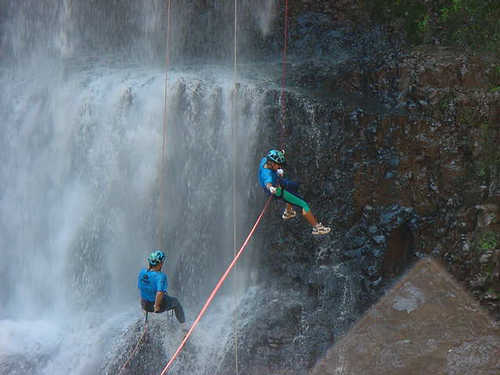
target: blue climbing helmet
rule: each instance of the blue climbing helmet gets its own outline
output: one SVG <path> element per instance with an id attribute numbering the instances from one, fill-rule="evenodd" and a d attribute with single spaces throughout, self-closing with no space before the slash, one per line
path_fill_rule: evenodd
<path id="1" fill-rule="evenodd" d="M 285 157 L 283 152 L 282 151 L 274 150 L 274 149 L 269 151 L 266 157 L 268 161 L 272 161 L 280 165 L 286 164 L 285 163 Z"/>
<path id="2" fill-rule="evenodd" d="M 166 260 L 166 256 L 164 252 L 160 250 L 156 250 L 152 252 L 147 259 L 150 266 L 156 266 Z"/>

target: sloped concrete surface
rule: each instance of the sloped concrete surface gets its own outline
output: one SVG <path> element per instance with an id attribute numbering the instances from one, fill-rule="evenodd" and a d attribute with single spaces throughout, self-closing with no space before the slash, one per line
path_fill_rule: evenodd
<path id="1" fill-rule="evenodd" d="M 349 331 L 347 335 L 331 348 L 323 359 L 319 361 L 309 375 L 317 375 L 404 374 L 495 375 L 500 374 L 500 328 L 482 309 L 452 278 L 448 273 L 432 260 L 425 259 L 420 261 Z"/>

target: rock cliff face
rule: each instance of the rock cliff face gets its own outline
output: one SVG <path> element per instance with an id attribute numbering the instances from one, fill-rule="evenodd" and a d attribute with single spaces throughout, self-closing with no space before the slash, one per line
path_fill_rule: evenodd
<path id="1" fill-rule="evenodd" d="M 500 309 L 500 62 L 493 57 L 437 46 L 411 47 L 370 19 L 366 0 L 289 0 L 289 45 L 286 82 L 284 132 L 280 128 L 280 91 L 284 3 L 261 14 L 255 10 L 270 2 L 262 0 L 241 1 L 239 53 L 249 70 L 270 69 L 272 77 L 257 89 L 267 92 L 260 119 L 258 141 L 247 176 L 255 176 L 255 166 L 268 149 L 286 143 L 287 175 L 302 182 L 301 192 L 320 221 L 333 227 L 330 235 L 315 239 L 302 217 L 283 223 L 280 202 L 273 203 L 255 238 L 260 259 L 255 259 L 255 282 L 238 307 L 241 325 L 238 346 L 241 374 L 306 374 L 322 354 L 343 335 L 417 257 L 435 257 L 499 320 Z M 78 51 L 100 54 L 111 50 L 162 62 L 165 56 L 166 2 L 158 0 L 145 3 L 130 1 L 59 2 L 57 12 L 52 12 L 52 1 L 26 1 L 0 0 L 2 28 L 0 54 L 15 56 L 51 46 L 53 55 L 71 57 Z M 195 59 L 204 63 L 215 60 L 232 61 L 232 1 L 189 0 L 173 4 L 173 62 Z M 157 341 L 130 372 L 141 373 L 156 371 L 164 356 Z M 252 184 L 240 199 L 247 200 L 249 228 L 266 199 L 260 188 Z M 234 374 L 233 348 L 228 347 L 217 374 Z M 20 19 L 19 28 L 3 28 L 5 19 Z M 206 231 L 215 236 L 216 218 Z M 34 23 L 32 33 L 19 32 Z M 199 287 L 190 280 L 189 287 L 198 290 L 209 286 Z M 224 163 L 217 155 L 212 164 Z M 178 372 L 193 373 L 188 367 Z M 190 275 L 181 268 L 178 275 Z"/>
<path id="2" fill-rule="evenodd" d="M 356 157 L 354 205 L 360 210 L 366 205 L 383 206 L 396 203 L 414 208 L 421 222 L 415 236 L 415 251 L 419 254 L 428 254 L 443 260 L 451 273 L 470 288 L 474 294 L 498 317 L 498 258 L 499 239 L 498 225 L 500 153 L 498 148 L 500 96 L 495 88 L 498 82 L 496 61 L 445 49 L 432 48 L 411 51 L 400 57 L 394 66 L 386 65 L 369 73 L 370 87 L 380 95 L 391 97 L 395 102 L 394 111 L 381 115 L 365 114 L 360 122 L 360 132 L 367 140 Z M 364 77 L 354 71 L 351 76 Z"/>
<path id="3" fill-rule="evenodd" d="M 310 228 L 301 217 L 287 222 L 281 220 L 282 203 L 273 203 L 256 236 L 260 258 L 255 260 L 254 287 L 247 292 L 236 313 L 240 318 L 238 347 L 239 369 L 241 374 L 306 374 L 318 360 L 417 258 L 433 257 L 444 263 L 447 269 L 498 319 L 499 310 L 500 232 L 500 156 L 499 152 L 500 74 L 498 61 L 488 57 L 440 47 L 410 48 L 383 28 L 370 22 L 363 1 L 305 1 L 290 1 L 290 32 L 284 131 L 279 128 L 281 107 L 279 89 L 268 89 L 260 118 L 259 137 L 253 158 L 256 164 L 267 150 L 285 142 L 288 161 L 287 174 L 303 183 L 301 192 L 320 221 L 333 227 L 331 235 L 320 238 L 311 237 Z M 280 72 L 280 59 L 283 10 L 275 9 L 278 15 L 265 36 L 245 40 L 245 45 L 258 51 L 257 55 L 265 56 L 270 68 Z M 247 195 L 249 226 L 264 204 L 265 197 L 259 187 L 251 186 Z M 234 341 L 228 345 L 225 356 L 216 371 L 220 374 L 235 373 Z M 205 21 L 218 11 L 213 2 L 198 2 Z M 228 54 L 227 44 L 212 50 L 219 57 Z M 203 37 L 188 48 L 201 44 L 210 49 Z M 229 14 L 231 7 L 223 7 L 222 14 Z M 280 86 L 280 73 L 273 82 Z"/>
<path id="4" fill-rule="evenodd" d="M 353 200 L 356 213 L 361 213 L 365 207 L 384 207 L 394 204 L 413 208 L 420 222 L 413 240 L 416 254 L 429 254 L 443 260 L 451 273 L 470 288 L 474 294 L 498 316 L 498 260 L 500 244 L 498 225 L 500 190 L 500 152 L 498 147 L 500 115 L 500 64 L 496 56 L 469 53 L 448 48 L 432 46 L 413 48 L 403 48 L 388 34 L 384 34 L 385 44 L 378 40 L 379 48 L 360 47 L 361 54 L 340 65 L 329 78 L 343 93 L 376 98 L 384 107 L 375 113 L 361 104 L 355 118 L 351 142 L 354 147 Z M 330 2 L 322 2 L 321 9 L 305 1 L 301 4 L 303 10 L 321 11 L 333 20 L 344 20 L 333 24 L 339 25 L 366 17 L 363 5 L 357 1 L 346 1 L 340 10 Z M 395 244 L 400 234 L 392 238 L 390 243 Z M 364 37 L 358 35 L 357 46 Z"/>
<path id="5" fill-rule="evenodd" d="M 290 54 L 298 58 L 289 65 L 285 140 L 290 174 L 304 182 L 302 192 L 319 218 L 335 228 L 327 239 L 312 239 L 304 222 L 282 223 L 276 206 L 263 225 L 264 252 L 260 271 L 273 280 L 255 301 L 256 321 L 243 329 L 246 340 L 240 354 L 245 373 L 254 374 L 265 372 L 302 374 L 380 295 L 415 259 L 430 256 L 444 263 L 446 269 L 479 300 L 495 318 L 499 319 L 500 190 L 499 113 L 500 109 L 499 64 L 494 58 L 441 47 L 408 48 L 376 25 L 368 31 L 354 31 L 351 10 L 359 17 L 365 17 L 355 1 L 350 3 L 344 19 L 325 3 L 302 1 L 293 12 Z M 269 148 L 281 143 L 277 128 L 279 110 L 270 99 L 268 114 L 263 115 L 264 130 L 256 159 Z M 276 314 L 264 307 L 279 304 L 281 313 Z"/>

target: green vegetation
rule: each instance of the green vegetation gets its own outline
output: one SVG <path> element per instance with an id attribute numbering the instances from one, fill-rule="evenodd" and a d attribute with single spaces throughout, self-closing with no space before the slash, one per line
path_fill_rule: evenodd
<path id="1" fill-rule="evenodd" d="M 487 293 L 491 295 L 492 296 L 497 297 L 497 291 L 492 287 L 490 287 L 487 291 Z"/>
<path id="2" fill-rule="evenodd" d="M 396 31 L 401 31 L 405 33 L 408 40 L 414 44 L 430 43 L 437 40 L 441 45 L 445 45 L 470 48 L 474 50 L 486 50 L 500 55 L 500 1 L 496 0 L 436 0 L 425 2 L 421 0 L 367 0 L 366 3 L 374 19 L 394 27 Z"/>
<path id="3" fill-rule="evenodd" d="M 487 252 L 487 251 L 496 249 L 499 243 L 499 234 L 495 232 L 491 231 L 486 231 L 481 234 L 478 240 L 477 247 L 478 251 L 481 253 Z"/>
<path id="4" fill-rule="evenodd" d="M 491 126 L 486 123 L 480 124 L 481 137 L 480 139 L 482 152 L 480 158 L 476 161 L 477 165 L 478 177 L 484 178 L 488 181 L 500 172 L 500 149 L 498 146 L 498 140 L 497 136 L 498 130 L 495 126 Z"/>
<path id="5" fill-rule="evenodd" d="M 490 80 L 492 84 L 491 92 L 495 92 L 500 91 L 500 65 L 496 65 L 491 75 Z"/>

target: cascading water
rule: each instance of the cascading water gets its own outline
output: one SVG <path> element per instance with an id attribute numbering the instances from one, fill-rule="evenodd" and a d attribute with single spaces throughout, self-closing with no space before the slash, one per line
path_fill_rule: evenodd
<path id="1" fill-rule="evenodd" d="M 192 322 L 221 271 L 233 254 L 231 196 L 232 109 L 238 104 L 239 163 L 246 166 L 251 155 L 262 92 L 244 84 L 234 93 L 232 72 L 214 69 L 187 73 L 175 69 L 169 72 L 168 120 L 167 129 L 166 204 L 161 208 L 159 204 L 161 150 L 165 69 L 148 68 L 137 62 L 144 46 L 126 60 L 123 50 L 147 41 L 147 47 L 157 47 L 165 37 L 165 2 L 152 1 L 140 6 L 134 0 L 113 7 L 102 1 L 94 8 L 82 2 L 62 1 L 20 2 L 3 1 L 1 5 L 8 18 L 2 20 L 2 47 L 10 53 L 3 61 L 0 73 L 1 88 L 0 111 L 2 121 L 0 211 L 2 261 L 0 265 L 0 372 L 12 374 L 80 374 L 115 373 L 126 358 L 126 350 L 136 339 L 131 328 L 142 322 L 135 280 L 146 256 L 158 243 L 158 220 L 160 208 L 166 211 L 165 227 L 160 229 L 166 237 L 171 294 L 178 296 Z M 217 365 L 213 355 L 231 335 L 231 308 L 221 308 L 219 304 L 233 306 L 222 298 L 209 314 L 210 321 L 192 341 L 211 350 L 197 350 L 196 373 L 206 372 L 205 358 L 211 357 L 211 366 Z M 177 330 L 178 323 L 165 315 L 149 319 L 156 328 L 156 356 L 149 364 L 132 364 L 133 367 L 157 371 L 182 338 Z M 125 42 L 116 25 L 120 15 L 129 15 L 133 25 L 141 31 Z M 115 43 L 120 53 L 88 57 L 89 46 L 103 52 L 105 43 Z M 244 186 L 254 171 L 238 171 L 238 187 Z M 184 6 L 178 13 L 191 14 L 190 6 Z M 240 197 L 241 207 L 246 205 L 246 197 Z M 165 51 L 161 49 L 149 55 L 161 55 Z M 182 30 L 183 21 L 177 21 L 176 27 Z"/>
<path id="2" fill-rule="evenodd" d="M 0 374 L 117 374 L 142 332 L 143 322 L 135 279 L 148 253 L 159 244 L 159 235 L 165 239 L 170 293 L 179 298 L 192 322 L 233 255 L 233 187 L 236 192 L 237 248 L 265 203 L 263 195 L 256 195 L 255 166 L 265 149 L 278 144 L 279 92 L 274 83 L 280 80 L 279 64 L 245 66 L 246 73 L 259 81 L 241 79 L 235 90 L 232 67 L 223 68 L 219 61 L 231 62 L 233 1 L 175 1 L 172 30 L 172 57 L 178 62 L 169 69 L 167 111 L 167 165 L 162 176 L 161 161 L 165 67 L 157 67 L 165 54 L 166 1 L 93 2 L 62 0 L 0 0 L 0 53 L 1 117 L 0 158 Z M 341 332 L 353 321 L 354 312 L 343 305 L 354 305 L 355 286 L 348 267 L 340 265 L 332 276 L 326 268 L 315 269 L 306 277 L 326 279 L 330 285 L 314 298 L 301 300 L 311 291 L 291 283 L 290 278 L 301 280 L 303 264 L 289 266 L 299 254 L 281 254 L 284 279 L 266 280 L 267 265 L 254 268 L 255 240 L 226 283 L 169 373 L 180 374 L 234 374 L 234 348 L 233 325 L 246 337 L 238 342 L 247 367 L 252 367 L 257 344 L 290 329 L 293 333 L 281 363 L 302 373 L 310 365 L 315 337 L 321 337 L 322 350 L 330 339 L 329 324 L 336 320 L 335 333 Z M 182 339 L 176 320 L 167 314 L 150 314 L 149 333 L 127 369 L 128 373 L 159 373 Z M 265 54 L 265 48 L 279 40 L 270 30 L 276 8 L 265 0 L 240 1 L 240 56 Z M 313 126 L 303 130 L 319 146 L 325 139 L 316 126 L 314 109 L 297 94 L 293 116 Z M 237 149 L 234 188 L 232 149 Z M 164 206 L 159 196 L 163 185 L 165 196 Z M 233 310 L 238 312 L 237 322 L 233 322 Z M 262 330 L 262 321 L 273 322 Z"/>
<path id="3" fill-rule="evenodd" d="M 21 373 L 27 369 L 40 374 L 85 373 L 96 366 L 103 366 L 102 353 L 108 353 L 123 329 L 140 318 L 136 286 L 136 276 L 148 252 L 155 246 L 159 188 L 158 173 L 161 152 L 164 73 L 158 71 L 129 67 L 113 68 L 95 66 L 89 69 L 75 70 L 62 77 L 54 73 L 46 80 L 23 75 L 22 79 L 3 70 L 1 85 L 10 96 L 3 96 L 0 107 L 4 124 L 1 173 L 3 184 L 1 195 L 2 241 L 2 272 L 1 353 L 0 363 L 3 368 Z M 218 80 L 171 72 L 169 104 L 166 223 L 168 260 L 167 273 L 171 275 L 172 294 L 179 296 L 192 320 L 223 266 L 230 261 L 232 252 L 231 196 L 231 75 L 217 74 Z M 259 112 L 259 92 L 247 86 L 240 91 L 239 99 L 247 110 L 240 119 L 245 147 L 239 155 L 240 162 L 246 166 Z M 177 322 L 170 322 L 167 332 L 177 329 Z M 230 310 L 220 312 L 230 321 Z M 220 342 L 220 335 L 213 335 Z"/>

